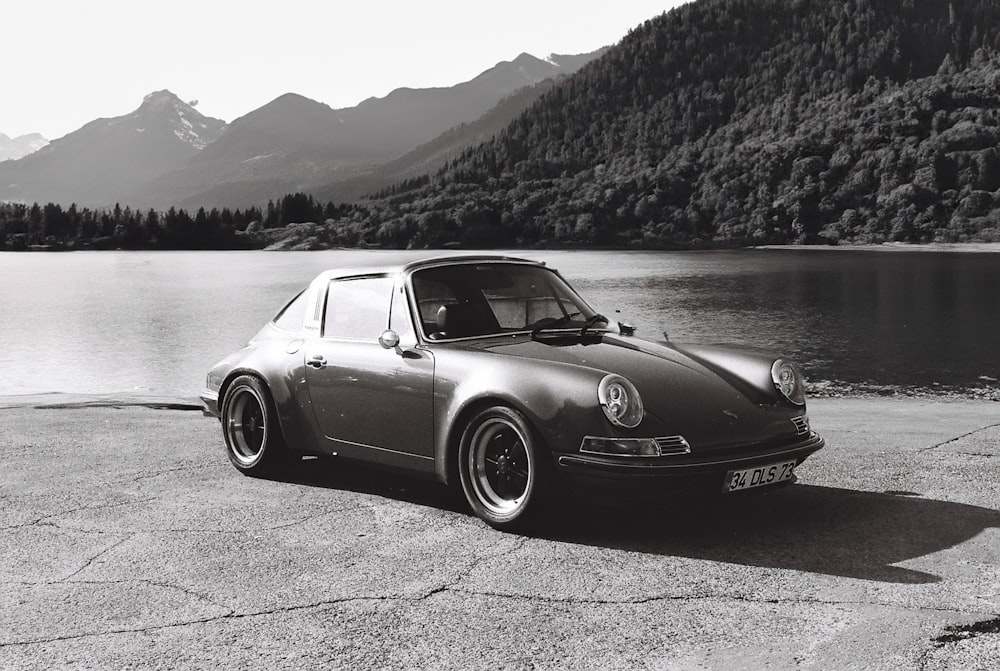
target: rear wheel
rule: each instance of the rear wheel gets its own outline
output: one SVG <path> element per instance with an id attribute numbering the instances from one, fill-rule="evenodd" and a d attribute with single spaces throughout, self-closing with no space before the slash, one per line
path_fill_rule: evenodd
<path id="1" fill-rule="evenodd" d="M 522 529 L 538 518 L 544 505 L 543 499 L 550 482 L 546 461 L 539 440 L 521 413 L 507 406 L 494 406 L 480 412 L 470 421 L 462 435 L 459 450 L 459 473 L 465 496 L 475 514 L 493 527 L 507 531 Z"/>
<path id="2" fill-rule="evenodd" d="M 235 379 L 229 386 L 224 397 L 221 416 L 228 457 L 234 466 L 246 475 L 259 476 L 271 475 L 290 462 L 290 454 L 284 441 L 270 394 L 262 381 L 252 376 L 244 375 Z"/>

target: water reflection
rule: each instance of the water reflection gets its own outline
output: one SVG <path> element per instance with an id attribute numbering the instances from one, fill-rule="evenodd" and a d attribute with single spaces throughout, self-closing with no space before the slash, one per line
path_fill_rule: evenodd
<path id="1" fill-rule="evenodd" d="M 666 329 L 673 340 L 756 345 L 790 355 L 803 363 L 811 378 L 892 385 L 976 385 L 982 376 L 995 379 L 1000 371 L 992 337 L 1000 327 L 997 299 L 1000 294 L 1000 258 L 993 254 L 760 251 L 706 253 L 716 272 L 706 271 L 703 263 L 669 259 L 670 266 L 656 267 L 646 256 L 633 257 L 627 282 L 602 277 L 575 281 L 584 294 L 635 309 L 635 320 L 646 335 Z"/>
<path id="2" fill-rule="evenodd" d="M 811 379 L 915 386 L 995 384 L 987 378 L 1000 378 L 1000 360 L 993 345 L 1000 327 L 1000 256 L 991 254 L 760 250 L 686 253 L 562 251 L 531 250 L 512 253 L 542 260 L 561 271 L 598 310 L 638 325 L 640 336 L 657 339 L 664 328 L 675 341 L 742 344 L 786 354 L 801 362 Z M 193 398 L 201 388 L 207 367 L 245 341 L 317 272 L 367 256 L 398 256 L 379 251 L 333 251 L 305 253 L 233 252 L 169 253 L 100 252 L 55 254 L 0 253 L 0 323 L 5 340 L 0 350 L 0 395 L 57 391 L 83 393 L 150 393 Z"/>

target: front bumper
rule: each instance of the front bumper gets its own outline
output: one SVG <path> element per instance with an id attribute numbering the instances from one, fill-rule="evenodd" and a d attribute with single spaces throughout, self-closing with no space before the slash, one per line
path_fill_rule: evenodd
<path id="1" fill-rule="evenodd" d="M 794 460 L 797 466 L 825 445 L 823 438 L 813 431 L 798 441 L 766 446 L 757 445 L 742 454 L 739 449 L 728 449 L 721 453 L 710 455 L 691 454 L 643 459 L 602 456 L 580 453 L 557 455 L 557 469 L 561 478 L 583 495 L 622 504 L 658 499 L 669 500 L 685 495 L 705 495 L 721 492 L 727 472 Z"/>

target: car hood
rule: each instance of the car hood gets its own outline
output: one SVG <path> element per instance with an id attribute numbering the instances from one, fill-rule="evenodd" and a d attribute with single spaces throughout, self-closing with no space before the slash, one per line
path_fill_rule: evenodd
<path id="1" fill-rule="evenodd" d="M 468 341 L 468 345 L 496 354 L 543 362 L 553 361 L 589 368 L 599 372 L 620 374 L 630 380 L 640 392 L 645 410 L 685 437 L 693 447 L 697 444 L 718 446 L 739 443 L 754 443 L 773 439 L 776 435 L 796 434 L 789 417 L 805 412 L 781 404 L 773 388 L 762 388 L 761 378 L 770 383 L 770 360 L 727 350 L 725 364 L 736 362 L 740 365 L 722 365 L 696 353 L 688 353 L 670 344 L 661 344 L 630 337 L 602 333 L 583 336 L 542 335 L 534 339 L 523 337 L 506 340 Z M 635 431 L 643 432 L 641 424 Z"/>

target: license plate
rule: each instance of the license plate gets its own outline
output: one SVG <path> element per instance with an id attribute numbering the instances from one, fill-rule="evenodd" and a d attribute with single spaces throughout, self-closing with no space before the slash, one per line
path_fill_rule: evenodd
<path id="1" fill-rule="evenodd" d="M 795 460 L 786 462 L 766 465 L 746 469 L 729 471 L 726 476 L 723 488 L 724 492 L 738 491 L 777 483 L 791 479 L 794 474 Z"/>

